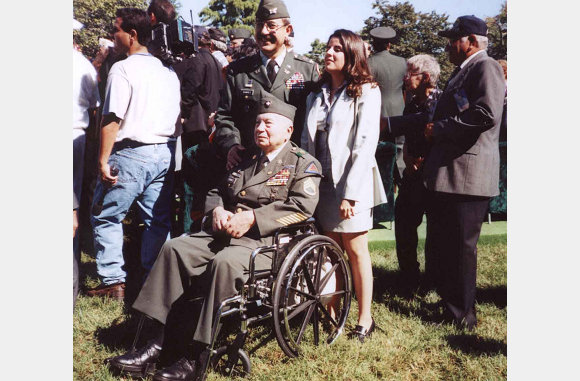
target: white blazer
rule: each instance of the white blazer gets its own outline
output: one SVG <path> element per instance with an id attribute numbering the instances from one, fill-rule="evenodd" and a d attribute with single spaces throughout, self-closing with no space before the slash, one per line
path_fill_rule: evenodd
<path id="1" fill-rule="evenodd" d="M 383 186 L 375 157 L 380 130 L 381 95 L 379 87 L 373 87 L 368 83 L 363 85 L 361 95 L 358 101 L 358 125 L 355 133 L 354 109 L 355 101 L 343 91 L 331 111 L 329 117 L 330 126 L 328 134 L 328 142 L 332 165 L 332 177 L 339 198 L 356 201 L 355 208 L 359 211 L 388 202 Z M 315 142 L 318 114 L 323 108 L 323 91 L 309 94 L 306 103 L 307 112 L 301 139 L 301 146 L 311 154 L 315 155 Z"/>

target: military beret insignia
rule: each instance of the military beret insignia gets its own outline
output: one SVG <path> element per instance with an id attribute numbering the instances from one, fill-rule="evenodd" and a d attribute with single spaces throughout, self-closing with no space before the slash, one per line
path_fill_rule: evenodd
<path id="1" fill-rule="evenodd" d="M 309 177 L 304 183 L 303 185 L 303 189 L 306 194 L 311 196 L 315 196 L 317 188 L 316 185 L 312 179 L 312 178 Z"/>
<path id="2" fill-rule="evenodd" d="M 312 161 L 307 167 L 304 172 L 305 173 L 317 174 L 319 175 L 321 174 L 316 165 L 314 161 Z"/>

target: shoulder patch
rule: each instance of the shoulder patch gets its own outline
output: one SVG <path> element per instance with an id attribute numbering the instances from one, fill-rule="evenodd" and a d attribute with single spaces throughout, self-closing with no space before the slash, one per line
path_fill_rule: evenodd
<path id="1" fill-rule="evenodd" d="M 314 161 L 312 161 L 307 167 L 304 172 L 305 173 L 317 174 L 319 175 L 321 174 L 316 165 Z"/>
<path id="2" fill-rule="evenodd" d="M 308 177 L 304 183 L 303 186 L 304 193 L 311 196 L 315 196 L 316 194 L 317 189 L 316 185 L 312 179 L 312 177 Z"/>

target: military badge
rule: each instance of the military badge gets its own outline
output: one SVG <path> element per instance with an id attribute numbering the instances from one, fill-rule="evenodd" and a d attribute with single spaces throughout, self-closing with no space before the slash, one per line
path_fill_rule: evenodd
<path id="1" fill-rule="evenodd" d="M 289 180 L 290 176 L 290 171 L 287 169 L 282 169 L 272 177 L 267 180 L 266 185 L 269 186 L 282 186 L 287 184 Z"/>
<path id="2" fill-rule="evenodd" d="M 290 79 L 286 80 L 285 84 L 287 89 L 304 89 L 304 76 L 299 72 L 295 72 L 291 77 Z"/>
<path id="3" fill-rule="evenodd" d="M 308 166 L 305 171 L 304 173 L 319 174 L 321 174 L 320 173 L 313 160 Z"/>
<path id="4" fill-rule="evenodd" d="M 303 189 L 305 193 L 311 196 L 315 196 L 316 194 L 316 186 L 314 182 L 311 178 L 309 178 L 304 182 L 303 186 Z"/>

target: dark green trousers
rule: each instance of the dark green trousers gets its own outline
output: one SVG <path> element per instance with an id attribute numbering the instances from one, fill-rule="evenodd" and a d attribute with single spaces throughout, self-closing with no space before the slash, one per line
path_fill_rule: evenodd
<path id="1" fill-rule="evenodd" d="M 233 241 L 215 239 L 202 231 L 188 236 L 184 236 L 169 240 L 163 246 L 156 261 L 133 306 L 137 310 L 165 324 L 173 304 L 184 294 L 204 296 L 204 299 L 193 339 L 206 344 L 210 343 L 214 315 L 223 300 L 237 294 L 248 278 L 249 262 L 250 254 L 255 248 L 266 245 L 269 239 L 253 240 L 246 239 Z M 271 268 L 271 256 L 259 255 L 256 259 L 256 270 Z"/>

